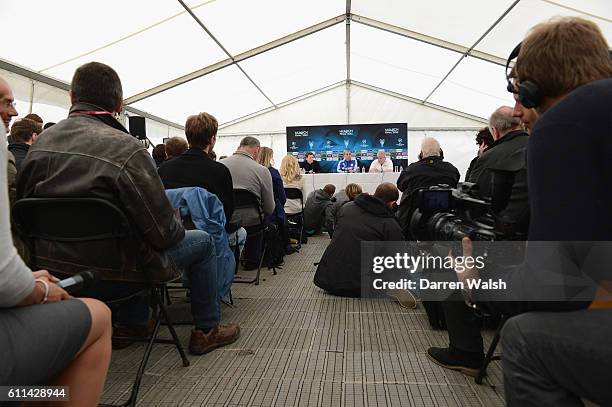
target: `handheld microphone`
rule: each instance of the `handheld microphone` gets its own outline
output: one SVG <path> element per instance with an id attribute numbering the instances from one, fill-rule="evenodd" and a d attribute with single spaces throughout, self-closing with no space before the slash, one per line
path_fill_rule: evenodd
<path id="1" fill-rule="evenodd" d="M 96 279 L 96 274 L 92 271 L 85 271 L 71 277 L 61 280 L 56 284 L 70 294 L 76 293 L 90 286 Z"/>

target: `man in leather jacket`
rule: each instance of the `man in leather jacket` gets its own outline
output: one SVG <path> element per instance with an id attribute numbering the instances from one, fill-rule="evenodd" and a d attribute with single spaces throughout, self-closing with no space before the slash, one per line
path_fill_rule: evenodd
<path id="1" fill-rule="evenodd" d="M 45 130 L 31 147 L 21 168 L 17 188 L 18 199 L 30 197 L 93 197 L 107 200 L 122 209 L 137 232 L 139 242 L 135 246 L 140 267 L 128 267 L 121 263 L 121 273 L 103 277 L 127 281 L 144 281 L 142 271 L 146 271 L 148 276 L 165 276 L 171 262 L 186 273 L 192 293 L 192 311 L 195 325 L 189 348 L 192 353 L 201 354 L 234 341 L 239 337 L 239 327 L 235 324 L 225 326 L 220 324 L 220 308 L 217 291 L 214 243 L 210 235 L 201 231 L 184 231 L 178 212 L 171 207 L 151 156 L 139 141 L 128 134 L 126 130 L 113 116 L 122 109 L 122 89 L 119 77 L 111 67 L 93 61 L 78 68 L 73 77 L 70 94 L 72 105 L 68 118 Z M 100 259 L 101 254 L 94 250 L 76 253 L 58 243 L 43 243 L 37 249 L 37 255 L 50 260 L 47 269 L 75 273 L 74 264 L 91 264 L 92 259 Z M 124 310 L 131 317 L 124 324 L 135 329 L 147 324 L 148 309 L 142 303 L 138 310 Z M 128 330 L 120 336 L 135 333 Z"/>

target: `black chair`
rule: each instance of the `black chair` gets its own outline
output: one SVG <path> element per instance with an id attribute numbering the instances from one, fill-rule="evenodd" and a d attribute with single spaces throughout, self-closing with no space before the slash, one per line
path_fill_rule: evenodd
<path id="1" fill-rule="evenodd" d="M 295 214 L 287 215 L 288 219 L 298 219 L 299 223 L 298 243 L 297 248 L 298 250 L 301 249 L 301 242 L 303 237 L 304 217 L 304 203 L 302 190 L 298 188 L 289 187 L 285 189 L 286 199 L 299 199 L 301 204 L 301 211 Z"/>
<path id="2" fill-rule="evenodd" d="M 140 269 L 134 255 L 133 242 L 137 241 L 133 228 L 122 210 L 106 200 L 95 198 L 26 198 L 16 202 L 12 209 L 13 221 L 18 233 L 27 244 L 29 265 L 35 269 L 44 268 L 55 274 L 74 274 L 85 269 L 94 271 L 106 282 L 121 282 L 132 286 L 131 293 L 120 298 L 106 299 L 107 304 L 112 305 L 128 300 L 137 295 L 149 294 L 154 311 L 155 325 L 150 338 L 114 337 L 113 339 L 136 341 L 143 341 L 147 343 L 129 398 L 120 406 L 135 406 L 142 378 L 152 350 L 154 343 L 175 344 L 185 367 L 190 365 L 162 300 L 166 287 L 166 283 L 176 280 L 180 274 L 172 266 L 165 275 L 152 275 L 145 270 Z M 41 241 L 52 243 L 61 243 L 62 247 L 69 247 L 69 251 L 61 253 L 70 253 L 77 257 L 85 249 L 90 245 L 103 246 L 106 250 L 101 250 L 91 259 L 55 259 L 53 250 L 38 250 L 45 246 L 38 246 Z M 163 317 L 172 336 L 171 340 L 157 338 Z M 117 280 L 108 277 L 117 274 Z M 126 269 L 136 266 L 133 272 Z"/>
<path id="3" fill-rule="evenodd" d="M 254 283 L 259 286 L 261 268 L 266 250 L 266 243 L 265 238 L 266 230 L 266 226 L 262 204 L 258 196 L 249 190 L 243 189 L 234 189 L 234 203 L 235 211 L 240 210 L 247 210 L 252 209 L 257 212 L 259 223 L 251 226 L 244 226 L 247 231 L 247 236 L 254 237 L 258 237 L 260 240 L 261 254 L 258 263 L 258 267 L 256 275 L 252 280 L 238 275 L 235 276 L 234 282 L 239 283 Z"/>
<path id="4" fill-rule="evenodd" d="M 491 361 L 502 359 L 499 355 L 494 355 L 497 346 L 500 339 L 501 331 L 508 317 L 502 316 L 490 346 L 486 353 L 485 358 L 475 379 L 475 382 L 480 385 L 481 385 L 485 376 L 486 376 L 487 368 Z"/>

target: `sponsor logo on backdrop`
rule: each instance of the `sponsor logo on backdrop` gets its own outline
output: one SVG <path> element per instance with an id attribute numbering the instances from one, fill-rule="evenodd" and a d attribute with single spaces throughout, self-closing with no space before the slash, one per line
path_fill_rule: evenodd
<path id="1" fill-rule="evenodd" d="M 300 147 L 297 146 L 295 141 L 292 141 L 292 145 L 290 147 L 291 150 L 296 150 Z"/>
<path id="2" fill-rule="evenodd" d="M 385 128 L 384 130 L 384 134 L 399 134 L 399 128 L 395 127 L 391 128 Z"/>
<path id="3" fill-rule="evenodd" d="M 294 134 L 295 137 L 307 137 L 309 134 L 308 130 L 298 130 L 300 131 L 295 131 Z"/>

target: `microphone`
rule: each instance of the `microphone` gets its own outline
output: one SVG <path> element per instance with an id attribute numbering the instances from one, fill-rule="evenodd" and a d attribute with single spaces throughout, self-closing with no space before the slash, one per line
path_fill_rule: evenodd
<path id="1" fill-rule="evenodd" d="M 59 281 L 57 285 L 62 288 L 70 294 L 74 294 L 90 286 L 97 279 L 97 275 L 92 271 L 84 271 L 73 276 Z"/>

